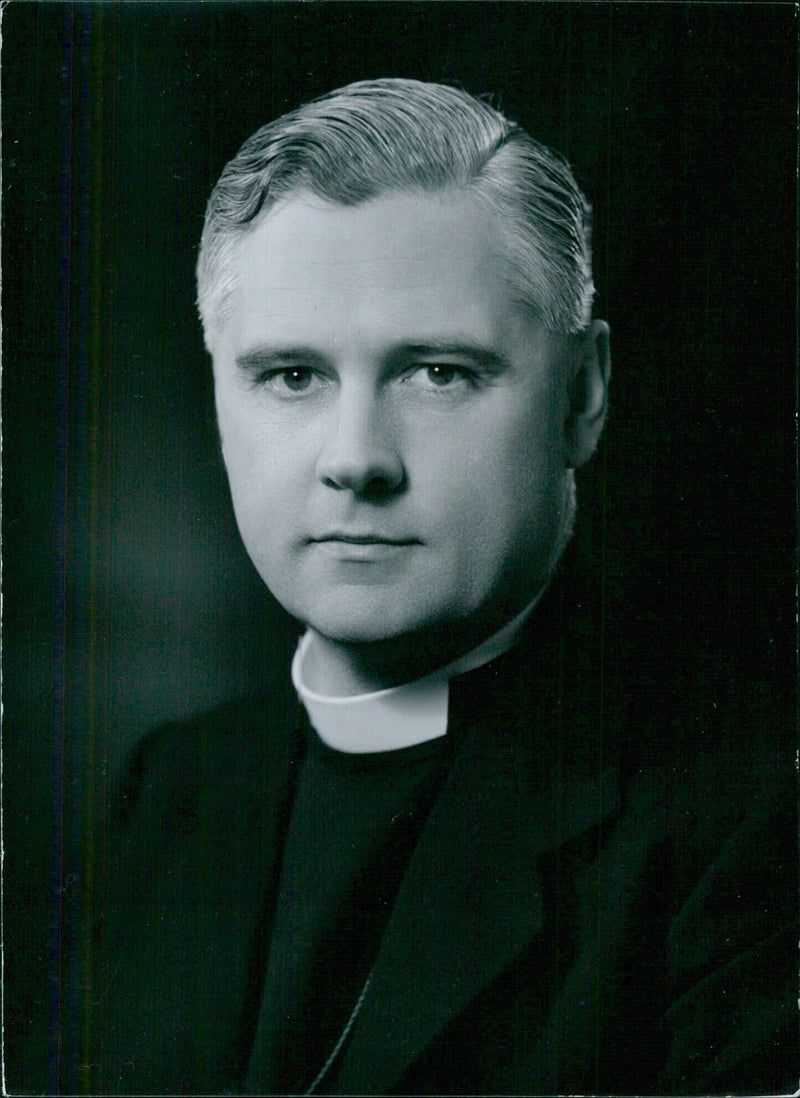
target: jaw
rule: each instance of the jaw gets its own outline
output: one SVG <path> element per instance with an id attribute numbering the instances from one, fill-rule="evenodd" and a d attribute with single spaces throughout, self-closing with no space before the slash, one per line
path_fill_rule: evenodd
<path id="1" fill-rule="evenodd" d="M 546 585 L 541 583 L 538 591 L 526 592 L 526 597 L 520 597 L 520 587 L 515 594 L 494 601 L 489 609 L 483 607 L 466 618 L 441 619 L 392 636 L 381 635 L 369 640 L 363 634 L 357 637 L 329 634 L 314 625 L 310 626 L 314 634 L 313 661 L 307 666 L 314 679 L 314 689 L 333 695 L 351 695 L 389 688 L 425 677 L 471 651 L 511 621 Z"/>

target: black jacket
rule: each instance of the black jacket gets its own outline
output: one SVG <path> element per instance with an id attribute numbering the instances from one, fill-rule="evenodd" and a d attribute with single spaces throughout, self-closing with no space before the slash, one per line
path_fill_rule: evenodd
<path id="1" fill-rule="evenodd" d="M 734 714 L 721 696 L 687 696 L 686 683 L 634 670 L 628 660 L 601 659 L 593 629 L 555 585 L 511 653 L 451 683 L 450 730 L 461 745 L 406 872 L 375 963 L 372 984 L 334 1072 L 319 1092 L 349 1094 L 780 1093 L 797 1085 L 796 822 L 793 768 L 777 729 L 739 697 Z M 234 1093 L 243 1085 L 255 1028 L 290 797 L 293 748 L 301 715 L 283 668 L 271 693 L 156 732 L 139 746 L 120 787 L 94 911 L 94 940 L 80 962 L 72 1041 L 65 1042 L 64 1089 L 108 1093 Z"/>

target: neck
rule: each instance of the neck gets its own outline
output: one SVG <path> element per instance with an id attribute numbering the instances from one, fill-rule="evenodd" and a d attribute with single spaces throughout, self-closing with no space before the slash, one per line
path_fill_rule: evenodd
<path id="1" fill-rule="evenodd" d="M 363 694 L 402 684 L 428 674 L 441 664 L 441 660 L 431 661 L 420 659 L 420 654 L 397 651 L 390 653 L 386 642 L 359 645 L 340 643 L 314 631 L 305 664 L 306 685 L 320 693 L 330 696 L 347 696 Z"/>
<path id="2" fill-rule="evenodd" d="M 482 653 L 484 649 L 503 651 L 510 645 L 537 600 L 536 598 L 521 610 L 505 615 L 498 621 L 488 621 L 485 617 L 476 628 L 458 630 L 439 627 L 432 634 L 359 645 L 341 643 L 311 630 L 310 640 L 304 657 L 303 682 L 308 689 L 328 697 L 356 696 L 402 685 L 425 677 L 457 663 L 459 673 L 471 667 L 473 653 L 481 656 L 477 665 L 494 656 Z"/>

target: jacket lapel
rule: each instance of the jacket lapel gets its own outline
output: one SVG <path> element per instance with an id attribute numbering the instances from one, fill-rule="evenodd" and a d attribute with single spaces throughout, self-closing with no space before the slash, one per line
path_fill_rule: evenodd
<path id="1" fill-rule="evenodd" d="M 457 746 L 451 774 L 428 821 L 401 888 L 373 972 L 372 981 L 343 1060 L 338 1086 L 341 1093 L 379 1093 L 390 1089 L 442 1028 L 519 955 L 542 928 L 543 902 L 539 865 L 543 856 L 593 826 L 618 805 L 617 769 L 602 753 L 602 729 L 597 729 L 597 714 L 580 720 L 574 700 L 582 695 L 570 668 L 571 692 L 562 689 L 565 656 L 561 645 L 539 650 L 529 628 L 525 641 L 501 659 L 451 683 L 449 730 Z"/>
<path id="2" fill-rule="evenodd" d="M 291 758 L 297 736 L 289 733 L 297 716 L 297 700 L 291 695 L 226 706 L 198 720 L 149 738 L 133 759 L 124 779 L 120 801 L 131 818 L 123 822 L 108 861 L 109 896 L 98 899 L 97 909 L 104 924 L 105 950 L 95 958 L 95 980 L 108 980 L 108 999 L 94 992 L 96 1015 L 87 1062 L 93 1065 L 92 1092 L 169 1093 L 221 1090 L 230 1084 L 251 1041 L 259 998 L 259 955 L 267 941 L 290 787 Z"/>

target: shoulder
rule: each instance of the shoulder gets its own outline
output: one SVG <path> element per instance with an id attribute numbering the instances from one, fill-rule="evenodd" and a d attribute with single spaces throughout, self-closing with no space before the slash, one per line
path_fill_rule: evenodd
<path id="1" fill-rule="evenodd" d="M 251 810 L 279 784 L 288 770 L 300 716 L 299 705 L 288 680 L 263 694 L 240 697 L 186 719 L 163 723 L 143 736 L 133 749 L 113 787 L 110 809 L 113 831 L 126 831 L 143 815 L 150 827 L 171 832 L 189 827 L 206 813 L 230 819 L 231 813 Z"/>

